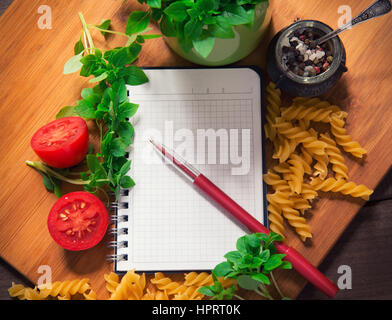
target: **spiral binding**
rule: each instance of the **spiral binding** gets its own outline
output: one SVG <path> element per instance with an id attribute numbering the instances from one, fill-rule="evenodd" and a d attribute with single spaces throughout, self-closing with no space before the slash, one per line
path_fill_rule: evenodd
<path id="1" fill-rule="evenodd" d="M 114 212 L 110 217 L 110 222 L 114 224 L 113 228 L 109 229 L 108 234 L 114 236 L 115 240 L 107 242 L 107 248 L 114 248 L 114 253 L 106 256 L 106 260 L 111 262 L 115 262 L 124 261 L 128 260 L 128 254 L 118 254 L 117 249 L 128 248 L 128 241 L 118 241 L 118 236 L 128 234 L 128 228 L 119 228 L 119 223 L 126 222 L 128 221 L 128 215 L 124 214 L 119 215 L 119 209 L 128 209 L 128 201 L 119 202 L 111 203 L 109 206 L 109 210 Z M 129 190 L 123 190 L 123 188 L 120 192 L 120 198 L 129 197 Z M 128 160 L 130 154 L 127 152 L 125 156 Z M 114 193 L 111 193 L 111 196 L 114 196 Z"/>

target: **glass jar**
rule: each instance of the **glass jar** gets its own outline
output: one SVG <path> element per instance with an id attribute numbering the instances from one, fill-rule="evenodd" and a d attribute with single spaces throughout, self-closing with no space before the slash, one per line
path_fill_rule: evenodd
<path id="1" fill-rule="evenodd" d="M 220 66 L 230 64 L 239 61 L 251 53 L 259 44 L 268 29 L 271 19 L 271 10 L 269 7 L 268 1 L 255 5 L 255 14 L 253 27 L 249 27 L 245 25 L 238 25 L 233 27 L 235 37 L 231 39 L 227 39 L 215 38 L 214 46 L 208 57 L 204 58 L 193 49 L 186 53 L 180 46 L 176 37 L 164 37 L 165 41 L 172 50 L 185 59 L 194 63 L 207 66 Z"/>
<path id="2" fill-rule="evenodd" d="M 290 46 L 289 41 L 293 36 L 295 31 L 300 32 L 305 31 L 310 31 L 321 36 L 333 31 L 329 26 L 319 21 L 311 20 L 301 20 L 296 22 L 277 33 L 270 43 L 267 54 L 267 71 L 271 79 L 277 87 L 295 96 L 306 97 L 313 97 L 321 95 L 331 89 L 341 77 L 343 73 L 347 71 L 346 64 L 346 51 L 339 37 L 335 37 L 327 42 L 333 55 L 333 60 L 329 68 L 325 71 L 315 76 L 311 76 L 307 77 L 298 75 L 289 69 L 283 59 L 283 46 Z"/>

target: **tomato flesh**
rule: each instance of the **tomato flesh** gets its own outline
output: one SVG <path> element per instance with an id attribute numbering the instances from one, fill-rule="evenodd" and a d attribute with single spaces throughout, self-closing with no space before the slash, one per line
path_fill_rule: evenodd
<path id="1" fill-rule="evenodd" d="M 81 162 L 86 156 L 88 149 L 88 129 L 86 121 L 79 117 L 64 117 L 51 122 L 39 129 L 33 136 L 31 142 L 31 146 L 35 152 L 41 159 L 45 163 L 55 168 L 66 168 L 74 166 Z"/>
<path id="2" fill-rule="evenodd" d="M 48 225 L 49 233 L 56 242 L 65 249 L 75 251 L 88 249 L 96 245 L 101 241 L 105 234 L 108 226 L 108 216 L 107 209 L 97 197 L 87 192 L 80 191 L 67 194 L 57 200 L 50 212 L 48 218 Z"/>

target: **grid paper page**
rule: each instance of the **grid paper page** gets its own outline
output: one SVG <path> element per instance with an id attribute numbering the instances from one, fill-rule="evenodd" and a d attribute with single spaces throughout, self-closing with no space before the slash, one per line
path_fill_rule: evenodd
<path id="1" fill-rule="evenodd" d="M 235 240 L 247 232 L 205 196 L 192 186 L 191 182 L 164 161 L 148 141 L 149 137 L 174 149 L 262 223 L 264 219 L 263 204 L 261 121 L 260 106 L 260 79 L 252 69 L 159 69 L 145 71 L 150 80 L 148 84 L 137 87 L 130 87 L 130 101 L 139 104 L 138 114 L 132 119 L 135 129 L 135 138 L 130 154 L 132 161 L 130 174 L 136 182 L 136 186 L 120 200 L 129 203 L 129 208 L 120 210 L 118 215 L 127 215 L 129 221 L 118 223 L 118 229 L 127 228 L 129 233 L 118 235 L 118 241 L 128 241 L 128 248 L 117 248 L 117 254 L 127 254 L 128 260 L 117 262 L 117 271 L 123 271 L 135 268 L 139 271 L 176 270 L 209 270 L 223 260 L 223 255 L 235 248 Z M 215 133 L 211 141 L 200 133 Z M 247 164 L 237 163 L 246 154 Z"/>

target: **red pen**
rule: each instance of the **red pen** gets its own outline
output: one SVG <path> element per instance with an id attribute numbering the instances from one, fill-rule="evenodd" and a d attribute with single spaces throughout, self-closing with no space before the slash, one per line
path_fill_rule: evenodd
<path id="1" fill-rule="evenodd" d="M 252 216 L 207 178 L 175 152 L 162 145 L 158 144 L 151 139 L 149 141 L 153 144 L 158 151 L 162 155 L 175 167 L 187 177 L 199 189 L 207 195 L 222 207 L 232 216 L 246 227 L 252 232 L 263 233 L 267 234 L 270 232 L 265 226 Z M 295 249 L 284 244 L 275 242 L 275 245 L 278 252 L 286 255 L 284 260 L 289 261 L 292 265 L 294 269 L 317 288 L 331 298 L 337 293 L 338 289 L 336 285 L 309 262 L 299 253 Z"/>

